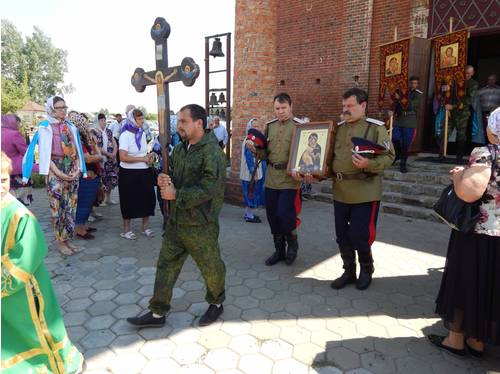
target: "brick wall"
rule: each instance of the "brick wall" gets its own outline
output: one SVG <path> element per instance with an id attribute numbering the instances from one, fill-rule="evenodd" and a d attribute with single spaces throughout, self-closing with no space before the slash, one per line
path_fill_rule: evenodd
<path id="1" fill-rule="evenodd" d="M 234 91 L 232 166 L 226 196 L 229 200 L 242 199 L 237 176 L 241 157 L 241 139 L 248 119 L 255 116 L 267 120 L 273 118 L 272 98 L 275 93 L 285 91 L 291 95 L 294 102 L 294 115 L 308 117 L 312 120 L 338 119 L 341 111 L 341 95 L 347 89 L 354 86 L 354 76 L 359 76 L 359 87 L 368 89 L 369 97 L 368 112 L 370 116 L 379 117 L 379 112 L 376 104 L 379 84 L 379 45 L 393 40 L 394 26 L 398 26 L 398 37 L 403 38 L 412 35 L 425 37 L 427 30 L 428 0 L 255 0 L 236 0 L 236 29 Z"/>
<path id="2" fill-rule="evenodd" d="M 255 117 L 265 121 L 272 117 L 273 112 L 272 105 L 272 99 L 275 93 L 276 80 L 277 26 L 277 0 L 236 0 L 235 40 L 233 95 L 231 166 L 231 171 L 226 184 L 226 199 L 235 202 L 240 202 L 242 198 L 239 174 L 241 155 L 241 146 L 247 122 L 250 118 Z"/>

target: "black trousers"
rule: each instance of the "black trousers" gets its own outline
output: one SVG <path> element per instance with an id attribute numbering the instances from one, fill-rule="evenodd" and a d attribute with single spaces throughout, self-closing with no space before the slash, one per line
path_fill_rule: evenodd
<path id="1" fill-rule="evenodd" d="M 299 226 L 300 222 L 298 218 L 301 208 L 300 189 L 273 189 L 265 187 L 266 212 L 267 218 L 273 235 L 281 234 L 282 235 L 290 233 Z"/>
<path id="2" fill-rule="evenodd" d="M 375 201 L 355 204 L 351 204 L 334 201 L 334 210 L 336 238 L 337 243 L 340 248 L 345 247 L 349 247 L 361 252 L 367 253 L 371 250 L 371 246 L 375 240 L 376 236 L 376 227 L 380 201 Z"/>

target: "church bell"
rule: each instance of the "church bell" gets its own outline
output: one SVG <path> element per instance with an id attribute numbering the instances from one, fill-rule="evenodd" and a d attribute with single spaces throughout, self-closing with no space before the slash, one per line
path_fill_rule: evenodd
<path id="1" fill-rule="evenodd" d="M 220 40 L 220 38 L 215 38 L 211 51 L 208 54 L 214 57 L 223 57 L 225 56 L 223 52 L 222 51 L 222 44 Z"/>
<path id="2" fill-rule="evenodd" d="M 209 104 L 211 106 L 217 106 L 218 104 L 218 102 L 216 94 L 213 91 L 210 97 Z"/>
<path id="3" fill-rule="evenodd" d="M 221 104 L 225 103 L 226 102 L 224 93 L 222 91 L 219 96 L 219 98 L 218 102 Z"/>

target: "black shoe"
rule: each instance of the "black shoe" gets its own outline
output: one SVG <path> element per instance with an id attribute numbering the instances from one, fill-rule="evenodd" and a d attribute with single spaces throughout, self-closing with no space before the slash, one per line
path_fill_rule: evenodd
<path id="1" fill-rule="evenodd" d="M 440 349 L 461 357 L 465 357 L 465 349 L 457 349 L 450 347 L 447 346 L 442 343 L 445 338 L 444 336 L 434 335 L 435 334 L 431 334 L 427 335 L 428 340 L 434 345 Z"/>
<path id="2" fill-rule="evenodd" d="M 217 320 L 223 312 L 223 306 L 218 307 L 211 303 L 207 310 L 204 314 L 200 319 L 199 322 L 199 326 L 207 326 L 211 324 Z"/>
<path id="3" fill-rule="evenodd" d="M 466 349 L 473 357 L 478 358 L 482 358 L 484 353 L 484 351 L 480 351 L 473 348 L 468 344 L 466 339 L 464 343 L 466 348 Z"/>
<path id="4" fill-rule="evenodd" d="M 265 264 L 268 266 L 272 266 L 276 264 L 281 261 L 285 261 L 286 246 L 285 239 L 283 235 L 276 234 L 273 237 L 275 247 L 275 251 L 267 260 L 266 258 Z"/>
<path id="5" fill-rule="evenodd" d="M 89 232 L 93 232 L 97 231 L 97 228 L 89 227 L 88 227 L 86 231 Z"/>
<path id="6" fill-rule="evenodd" d="M 407 167 L 407 160 L 403 158 L 401 159 L 400 168 L 400 172 L 402 173 L 406 173 L 408 172 Z"/>
<path id="7" fill-rule="evenodd" d="M 285 259 L 285 263 L 290 266 L 296 259 L 298 251 L 299 246 L 298 245 L 297 235 L 291 234 L 287 234 L 285 237 L 287 247 Z"/>
<path id="8" fill-rule="evenodd" d="M 135 317 L 127 318 L 127 322 L 128 322 L 133 325 L 140 327 L 163 327 L 165 324 L 166 317 L 164 316 L 158 318 L 154 317 L 152 312 L 150 311 L 141 316 Z"/>
<path id="9" fill-rule="evenodd" d="M 345 286 L 349 284 L 353 284 L 357 281 L 355 268 L 351 269 L 346 269 L 342 275 L 338 278 L 333 281 L 330 286 L 333 289 L 341 289 L 345 287 Z"/>

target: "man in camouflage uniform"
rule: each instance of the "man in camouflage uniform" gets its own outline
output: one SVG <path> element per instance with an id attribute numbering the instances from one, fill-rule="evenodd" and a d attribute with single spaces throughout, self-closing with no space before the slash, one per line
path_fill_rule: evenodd
<path id="1" fill-rule="evenodd" d="M 462 164 L 465 151 L 465 147 L 467 139 L 467 128 L 469 119 L 471 115 L 471 108 L 477 94 L 478 88 L 478 82 L 471 78 L 474 74 L 474 67 L 468 65 L 465 69 L 465 86 L 466 90 L 465 95 L 461 101 L 455 95 L 451 104 L 446 104 L 445 108 L 450 111 L 450 115 L 448 125 L 448 135 L 449 137 L 455 128 L 457 133 L 456 140 L 457 150 L 456 157 L 456 161 L 458 164 Z"/>
<path id="2" fill-rule="evenodd" d="M 419 78 L 413 75 L 410 79 L 409 102 L 407 108 L 403 108 L 399 101 L 399 96 L 396 92 L 396 99 L 398 100 L 395 107 L 396 123 L 393 129 L 392 135 L 392 139 L 396 154 L 396 160 L 400 160 L 400 170 L 403 174 L 407 172 L 407 165 L 408 151 L 416 136 L 417 124 L 417 113 L 419 109 L 422 98 L 422 92 L 418 88 Z M 392 111 L 388 114 L 391 115 Z"/>
<path id="3" fill-rule="evenodd" d="M 338 124 L 335 139 L 332 167 L 333 175 L 333 191 L 336 239 L 343 262 L 344 274 L 332 282 L 331 287 L 335 289 L 340 289 L 351 283 L 356 283 L 356 287 L 361 290 L 368 288 L 371 282 L 374 269 L 371 251 L 371 246 L 375 239 L 377 218 L 382 194 L 382 172 L 391 165 L 395 157 L 394 150 L 383 122 L 366 118 L 365 113 L 368 97 L 366 92 L 358 88 L 353 88 L 343 93 L 343 114 L 344 121 Z M 369 158 L 353 152 L 352 137 L 362 138 L 382 146 L 386 149 L 382 154 Z M 361 268 L 359 278 L 356 278 L 356 250 Z"/>
<path id="4" fill-rule="evenodd" d="M 142 327 L 162 327 L 165 323 L 165 315 L 169 311 L 173 288 L 187 256 L 191 255 L 201 272 L 206 284 L 206 300 L 210 305 L 205 314 L 200 318 L 199 325 L 206 326 L 216 321 L 223 311 L 222 303 L 225 298 L 225 266 L 221 258 L 218 244 L 219 228 L 219 214 L 223 204 L 225 172 L 225 157 L 213 132 L 206 132 L 207 122 L 207 114 L 200 105 L 191 104 L 181 108 L 177 130 L 183 141 L 174 148 L 170 161 L 171 162 L 170 175 L 160 174 L 158 181 L 163 199 L 170 200 L 170 212 L 165 235 L 158 260 L 154 291 L 149 307 L 150 311 L 141 316 L 126 319 L 132 324 Z"/>
<path id="5" fill-rule="evenodd" d="M 296 229 L 301 221 L 297 218 L 301 210 L 300 192 L 301 178 L 296 172 L 291 176 L 287 174 L 287 166 L 295 125 L 303 122 L 292 115 L 292 99 L 287 93 L 280 93 L 274 97 L 274 108 L 277 118 L 267 123 L 265 134 L 268 141 L 266 149 L 256 149 L 250 141 L 246 144 L 252 152 L 256 153 L 258 158 L 267 160 L 265 188 L 266 213 L 273 237 L 275 252 L 265 261 L 265 265 L 272 266 L 283 260 L 289 266 L 296 260 L 298 249 L 298 242 Z"/>

